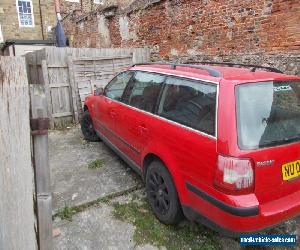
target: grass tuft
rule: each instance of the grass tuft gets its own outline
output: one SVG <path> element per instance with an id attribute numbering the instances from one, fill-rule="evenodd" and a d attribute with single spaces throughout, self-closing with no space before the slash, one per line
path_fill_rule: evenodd
<path id="1" fill-rule="evenodd" d="M 65 204 L 64 208 L 58 210 L 58 213 L 57 211 L 56 216 L 63 220 L 64 219 L 66 219 L 70 221 L 72 220 L 72 216 L 77 213 L 76 209 L 70 207 L 66 205 Z"/>
<path id="2" fill-rule="evenodd" d="M 93 161 L 92 161 L 88 164 L 88 168 L 91 169 L 98 169 L 104 166 L 105 160 L 103 159 L 98 159 Z"/>
<path id="3" fill-rule="evenodd" d="M 210 250 L 221 249 L 216 238 L 216 234 L 212 231 L 204 226 L 187 223 L 184 225 L 172 226 L 164 225 L 158 221 L 151 211 L 147 203 L 139 204 L 134 201 L 126 204 L 115 203 L 113 213 L 116 218 L 123 221 L 127 221 L 135 225 L 136 229 L 134 235 L 134 239 L 137 244 L 142 245 L 148 243 L 158 247 L 164 246 L 168 249 L 172 250 L 179 249 L 197 249 Z"/>

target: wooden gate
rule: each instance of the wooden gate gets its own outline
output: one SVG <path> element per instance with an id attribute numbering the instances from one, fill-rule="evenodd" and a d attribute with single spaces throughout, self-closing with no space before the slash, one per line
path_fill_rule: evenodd
<path id="1" fill-rule="evenodd" d="M 67 64 L 60 63 L 56 64 L 47 64 L 46 60 L 42 60 L 42 69 L 45 87 L 47 97 L 48 107 L 48 112 L 50 119 L 52 128 L 56 123 L 56 127 L 63 126 L 63 124 L 67 124 L 73 122 L 73 110 L 72 95 L 72 91 L 74 91 L 74 86 L 71 86 L 69 76 L 69 69 Z"/>

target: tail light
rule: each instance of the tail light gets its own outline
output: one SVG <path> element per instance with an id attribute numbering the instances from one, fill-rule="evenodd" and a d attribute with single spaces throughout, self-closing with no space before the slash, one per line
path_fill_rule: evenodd
<path id="1" fill-rule="evenodd" d="M 223 156 L 219 154 L 218 159 L 214 183 L 217 188 L 226 193 L 233 194 L 245 194 L 250 193 L 254 191 L 254 169 L 252 161 L 249 159 L 243 159 Z"/>

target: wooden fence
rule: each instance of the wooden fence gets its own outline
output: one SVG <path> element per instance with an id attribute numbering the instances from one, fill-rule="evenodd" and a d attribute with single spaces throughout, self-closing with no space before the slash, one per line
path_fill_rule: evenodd
<path id="1" fill-rule="evenodd" d="M 24 58 L 12 57 L 0 57 L 0 174 L 0 249 L 52 250 L 52 199 L 50 187 L 50 175 L 48 151 L 48 125 L 47 104 L 45 92 L 43 85 L 29 85 L 26 72 L 26 66 Z"/>
<path id="2" fill-rule="evenodd" d="M 46 94 L 48 105 L 48 115 L 50 118 L 52 128 L 57 127 L 63 127 L 72 122 L 77 122 L 81 111 L 82 101 L 86 95 L 90 93 L 94 85 L 105 85 L 109 80 L 115 74 L 123 68 L 129 66 L 134 63 L 147 62 L 150 60 L 150 53 L 149 49 L 136 48 L 130 49 L 117 49 L 119 48 L 107 49 L 75 48 L 47 48 L 42 50 L 26 54 L 26 58 L 29 81 L 32 84 L 40 84 L 45 85 Z"/>
<path id="3" fill-rule="evenodd" d="M 30 133 L 29 112 L 29 87 L 27 78 L 24 58 L 0 57 L 0 249 L 25 249 L 32 250 L 37 249 L 37 239 L 35 229 L 34 196 L 34 176 L 31 158 Z"/>

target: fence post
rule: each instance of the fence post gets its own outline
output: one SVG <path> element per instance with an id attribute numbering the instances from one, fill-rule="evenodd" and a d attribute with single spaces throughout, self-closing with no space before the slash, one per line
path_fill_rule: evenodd
<path id="1" fill-rule="evenodd" d="M 79 122 L 79 118 L 77 104 L 77 100 L 76 89 L 78 89 L 78 87 L 75 83 L 74 77 L 73 66 L 72 58 L 73 57 L 69 56 L 67 61 L 68 65 L 69 75 L 70 84 L 72 99 L 73 111 L 75 124 Z"/>
<path id="2" fill-rule="evenodd" d="M 52 250 L 52 201 L 50 179 L 49 157 L 48 148 L 48 134 L 49 122 L 47 106 L 47 98 L 45 92 L 45 87 L 42 85 L 30 85 L 31 107 L 31 126 L 33 141 L 34 163 L 35 167 L 37 202 L 38 221 L 39 241 L 39 250 Z"/>
<path id="3" fill-rule="evenodd" d="M 12 57 L 0 57 L 0 249 L 37 249 L 37 244 L 35 228 L 34 193 L 34 184 L 33 180 L 34 176 L 32 165 L 31 156 L 30 128 L 29 123 L 29 98 L 28 83 L 24 58 Z"/>

